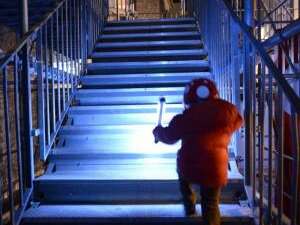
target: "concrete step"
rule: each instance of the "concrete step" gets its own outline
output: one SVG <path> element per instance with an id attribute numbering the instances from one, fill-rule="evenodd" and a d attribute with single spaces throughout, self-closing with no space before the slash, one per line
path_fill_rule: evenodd
<path id="1" fill-rule="evenodd" d="M 105 74 L 101 75 L 86 75 L 81 78 L 81 84 L 83 88 L 129 88 L 140 87 L 144 88 L 149 87 L 182 87 L 195 78 L 206 77 L 206 78 L 211 77 L 211 72 L 184 72 L 178 73 L 180 72 L 172 73 L 156 73 L 132 74 L 117 74 L 109 75 Z"/>
<path id="2" fill-rule="evenodd" d="M 195 23 L 195 19 L 190 17 L 191 18 L 185 17 L 187 18 L 178 18 L 156 19 L 142 19 L 130 20 L 114 21 L 110 21 L 105 25 L 108 27 L 117 27 L 124 26 L 122 27 L 129 26 L 141 26 L 160 25 L 170 25 L 189 24 L 193 24 Z"/>
<path id="3" fill-rule="evenodd" d="M 99 43 L 116 42 L 134 42 L 155 41 L 163 41 L 190 40 L 198 40 L 201 38 L 200 33 L 196 31 L 191 31 L 179 32 L 173 31 L 175 32 L 167 32 L 147 33 L 141 33 L 121 34 L 103 34 L 99 36 L 98 41 Z"/>
<path id="4" fill-rule="evenodd" d="M 136 74 L 149 73 L 170 73 L 175 72 L 173 73 L 180 72 L 208 72 L 210 69 L 208 61 L 204 60 L 191 60 L 187 61 L 163 61 L 141 62 L 125 62 L 103 63 L 92 63 L 87 66 L 87 75 L 110 74 L 125 74 L 132 73 Z"/>
<path id="5" fill-rule="evenodd" d="M 200 205 L 196 205 L 198 216 L 194 217 L 185 217 L 183 207 L 181 204 L 163 204 L 151 205 L 147 204 L 133 205 L 128 204 L 104 205 L 47 205 L 43 204 L 36 207 L 32 207 L 26 210 L 23 221 L 24 225 L 38 224 L 49 225 L 72 224 L 113 225 L 135 224 L 144 225 L 175 225 L 183 225 L 187 224 L 194 225 L 202 225 L 201 210 Z M 220 210 L 222 218 L 222 225 L 253 225 L 253 216 L 250 208 L 241 206 L 237 204 L 220 204 Z"/>
<path id="6" fill-rule="evenodd" d="M 79 89 L 75 96 L 75 100 L 78 105 L 123 105 L 134 104 L 138 105 L 143 104 L 157 104 L 160 97 L 165 97 L 167 103 L 182 103 L 183 99 L 183 95 L 184 87 L 170 87 L 168 88 L 137 88 L 125 89 L 127 88 L 119 89 Z"/>
<path id="7" fill-rule="evenodd" d="M 136 33 L 134 34 L 143 33 L 148 33 L 167 32 L 180 32 L 193 31 L 197 31 L 197 26 L 194 24 L 177 24 L 173 25 L 155 25 L 135 26 L 121 26 L 105 27 L 103 31 L 103 34 L 129 34 Z"/>
<path id="8" fill-rule="evenodd" d="M 197 50 L 167 50 L 145 51 L 128 51 L 100 52 L 96 52 L 92 53 L 91 57 L 94 62 L 128 62 L 151 61 L 171 61 L 194 60 L 201 60 L 207 58 L 207 52 L 201 48 Z"/>

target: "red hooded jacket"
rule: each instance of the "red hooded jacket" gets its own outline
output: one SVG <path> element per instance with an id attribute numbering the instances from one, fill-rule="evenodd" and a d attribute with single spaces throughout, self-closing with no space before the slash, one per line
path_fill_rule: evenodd
<path id="1" fill-rule="evenodd" d="M 226 185 L 227 181 L 228 157 L 227 148 L 232 135 L 242 124 L 242 118 L 235 106 L 228 102 L 220 99 L 214 99 L 205 101 L 201 103 L 193 105 L 181 114 L 175 116 L 170 122 L 168 127 L 157 127 L 153 134 L 157 136 L 159 141 L 169 144 L 173 144 L 180 139 L 182 140 L 182 145 L 177 155 L 177 169 L 179 176 L 193 183 L 197 183 L 209 187 L 218 187 Z"/>

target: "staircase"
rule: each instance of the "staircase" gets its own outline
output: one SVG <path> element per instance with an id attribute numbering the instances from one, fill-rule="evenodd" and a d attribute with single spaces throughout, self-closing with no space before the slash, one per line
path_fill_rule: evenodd
<path id="1" fill-rule="evenodd" d="M 176 165 L 176 153 L 180 146 L 180 143 L 174 145 L 154 144 L 152 129 L 156 126 L 159 97 L 165 96 L 167 102 L 162 121 L 166 126 L 172 117 L 183 110 L 182 97 L 185 84 L 195 78 L 211 76 L 207 55 L 194 20 L 190 18 L 183 19 L 145 20 L 109 22 L 100 37 L 91 56 L 93 62 L 87 66 L 87 74 L 81 79 L 81 88 L 77 91 L 73 106 L 69 110 L 66 121 L 59 133 L 57 144 L 48 157 L 49 164 L 46 173 L 35 180 L 33 205 L 25 212 L 23 224 L 173 224 L 198 224 L 201 220 L 201 208 L 197 206 L 199 217 L 185 218 L 177 182 Z M 222 224 L 252 224 L 250 209 L 246 206 L 242 206 L 240 202 L 246 199 L 242 177 L 237 170 L 234 159 L 230 159 L 229 167 L 229 183 L 223 190 L 221 203 Z"/>

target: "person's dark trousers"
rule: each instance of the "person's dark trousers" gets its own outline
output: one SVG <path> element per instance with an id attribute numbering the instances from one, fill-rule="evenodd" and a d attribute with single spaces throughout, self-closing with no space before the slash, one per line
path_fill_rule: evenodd
<path id="1" fill-rule="evenodd" d="M 203 219 L 205 225 L 220 225 L 221 223 L 221 218 L 219 208 L 219 203 L 220 199 L 221 189 L 220 187 L 216 188 L 212 188 L 200 186 L 201 200 L 202 215 Z M 196 195 L 192 187 L 191 183 L 183 179 L 179 179 L 180 189 L 180 190 L 182 194 L 184 207 L 186 215 L 189 216 L 196 214 L 195 203 L 196 205 Z"/>

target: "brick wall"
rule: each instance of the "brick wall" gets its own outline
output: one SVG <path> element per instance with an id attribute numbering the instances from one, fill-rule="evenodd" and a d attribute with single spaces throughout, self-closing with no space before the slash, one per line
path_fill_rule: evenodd
<path id="1" fill-rule="evenodd" d="M 161 2 L 160 0 L 137 0 L 136 3 L 137 18 L 160 18 L 161 16 L 162 11 Z"/>

